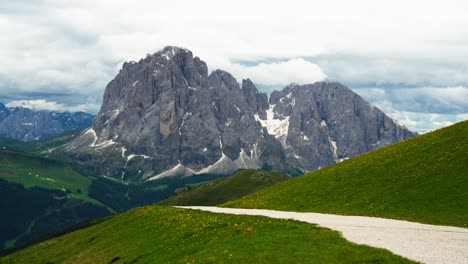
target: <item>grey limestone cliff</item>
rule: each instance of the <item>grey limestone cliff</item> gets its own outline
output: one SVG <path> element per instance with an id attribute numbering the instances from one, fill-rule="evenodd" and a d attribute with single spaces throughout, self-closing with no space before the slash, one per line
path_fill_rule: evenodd
<path id="1" fill-rule="evenodd" d="M 379 147 L 403 140 L 416 135 L 406 128 L 390 118 L 377 108 L 369 104 L 361 97 L 340 83 L 330 82 L 319 82 L 311 85 L 299 85 L 293 84 L 288 86 L 281 91 L 276 91 L 271 94 L 266 118 L 258 117 L 259 121 L 269 129 L 270 134 L 274 134 L 281 143 L 287 155 L 287 163 L 306 171 L 314 170 L 349 158 Z"/>
<path id="2" fill-rule="evenodd" d="M 365 152 L 369 150 L 413 136 L 411 132 L 391 119 L 346 87 L 338 83 L 321 82 L 310 85 L 291 85 L 280 91 L 273 92 L 270 97 L 258 91 L 251 79 L 243 80 L 241 86 L 228 71 L 216 70 L 208 74 L 207 64 L 186 49 L 175 47 L 168 47 L 139 61 L 125 63 L 119 73 L 106 87 L 101 108 L 91 127 L 63 148 L 83 162 L 99 162 L 103 174 L 127 180 L 157 179 L 172 176 L 185 177 L 199 173 L 229 174 L 240 168 L 259 168 L 266 166 L 276 170 L 286 171 L 293 166 L 307 172 Z"/>

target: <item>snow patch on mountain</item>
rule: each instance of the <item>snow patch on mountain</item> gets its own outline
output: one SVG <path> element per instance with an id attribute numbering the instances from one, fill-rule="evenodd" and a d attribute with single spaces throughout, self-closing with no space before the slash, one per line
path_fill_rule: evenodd
<path id="1" fill-rule="evenodd" d="M 95 144 L 98 138 L 97 137 L 96 133 L 93 128 L 89 128 L 83 135 L 83 136 L 90 135 L 93 139 L 93 141 L 90 145 L 90 147 L 95 147 Z"/>
<path id="2" fill-rule="evenodd" d="M 320 124 L 320 127 L 323 128 L 323 127 L 327 127 L 327 124 L 325 120 L 322 120 Z"/>
<path id="3" fill-rule="evenodd" d="M 238 169 L 256 169 L 260 167 L 261 166 L 259 156 L 260 158 L 260 154 L 258 148 L 258 144 L 254 144 L 250 151 L 250 156 L 246 153 L 244 149 L 242 147 L 239 156 L 234 162 Z"/>
<path id="4" fill-rule="evenodd" d="M 336 141 L 334 141 L 330 138 L 332 137 L 328 137 L 332 151 L 334 160 L 337 161 L 338 161 L 337 152 L 337 146 Z"/>
<path id="5" fill-rule="evenodd" d="M 100 149 L 108 147 L 114 145 L 115 143 L 111 138 L 110 140 L 106 140 L 98 144 L 95 144 L 94 147 L 97 147 L 95 148 Z"/>
<path id="6" fill-rule="evenodd" d="M 144 155 L 135 154 L 131 154 L 127 156 L 127 161 L 129 161 L 134 158 L 137 157 L 142 157 L 144 159 L 148 159 L 151 157 Z"/>
<path id="7" fill-rule="evenodd" d="M 283 146 L 286 146 L 286 139 L 288 135 L 289 123 L 289 116 L 287 117 L 281 117 L 284 119 L 276 118 L 275 119 L 275 114 L 274 110 L 275 106 L 276 105 L 270 104 L 269 108 L 266 112 L 266 120 L 261 119 L 258 114 L 255 114 L 255 117 L 256 121 L 260 122 L 262 126 L 266 128 L 269 134 L 274 136 L 280 141 Z"/>
<path id="8" fill-rule="evenodd" d="M 238 169 L 235 163 L 227 156 L 222 151 L 222 155 L 220 159 L 213 164 L 199 171 L 197 174 L 209 174 L 207 173 L 214 174 L 228 174 L 233 172 L 237 170 Z"/>
<path id="9" fill-rule="evenodd" d="M 156 180 L 169 177 L 187 177 L 196 174 L 195 171 L 191 170 L 191 169 L 184 166 L 179 162 L 176 166 L 169 170 L 163 172 L 159 174 L 148 179 L 147 180 L 147 181 Z"/>

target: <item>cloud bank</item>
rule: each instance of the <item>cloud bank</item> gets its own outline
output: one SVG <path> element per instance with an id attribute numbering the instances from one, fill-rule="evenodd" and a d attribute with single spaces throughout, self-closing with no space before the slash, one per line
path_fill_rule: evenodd
<path id="1" fill-rule="evenodd" d="M 370 101 L 387 107 L 389 112 L 410 114 L 400 120 L 413 130 L 420 130 L 423 126 L 405 120 L 415 115 L 427 115 L 427 120 L 422 118 L 420 123 L 432 124 L 429 115 L 438 113 L 441 126 L 467 114 L 466 88 L 468 83 L 468 17 L 465 13 L 468 8 L 468 2 L 460 0 L 373 1 L 369 0 L 345 1 L 249 1 L 243 0 L 227 2 L 208 1 L 129 1 L 85 0 L 81 1 L 41 0 L 11 1 L 0 0 L 0 33 L 5 37 L 0 39 L 0 100 L 5 103 L 22 100 L 36 100 L 35 106 L 59 107 L 54 102 L 64 109 L 81 109 L 95 113 L 99 108 L 105 86 L 115 75 L 124 61 L 137 60 L 168 45 L 184 46 L 207 62 L 211 71 L 218 68 L 231 72 L 237 79 L 250 78 L 266 91 L 282 87 L 291 82 L 305 83 L 323 80 L 339 81 L 358 91 Z M 39 99 L 51 104 L 38 103 Z"/>
<path id="2" fill-rule="evenodd" d="M 238 78 L 243 79 L 249 78 L 256 82 L 266 85 L 276 85 L 285 86 L 294 82 L 302 84 L 312 83 L 326 79 L 326 75 L 319 66 L 301 58 L 297 58 L 282 62 L 260 63 L 254 66 L 249 66 L 236 63 L 230 64 L 228 67 L 231 73 Z"/>
<path id="3" fill-rule="evenodd" d="M 72 106 L 68 106 L 54 101 L 49 101 L 42 99 L 36 100 L 15 100 L 11 101 L 6 104 L 7 107 L 22 107 L 31 109 L 36 110 L 43 110 L 60 111 L 79 112 L 77 111 L 85 112 L 91 109 L 95 110 L 93 104 L 85 104 Z"/>

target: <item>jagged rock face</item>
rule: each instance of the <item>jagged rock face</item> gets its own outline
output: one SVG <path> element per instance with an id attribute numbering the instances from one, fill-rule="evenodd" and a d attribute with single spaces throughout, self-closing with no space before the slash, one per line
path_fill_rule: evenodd
<path id="1" fill-rule="evenodd" d="M 247 101 L 249 108 L 259 115 L 262 119 L 266 119 L 266 111 L 269 107 L 268 98 L 267 94 L 263 93 L 259 93 L 252 81 L 249 79 L 245 80 L 242 80 L 242 91 Z"/>
<path id="2" fill-rule="evenodd" d="M 341 161 L 376 148 L 409 138 L 416 135 L 390 118 L 377 108 L 370 105 L 362 98 L 343 85 L 338 83 L 319 82 L 311 85 L 291 85 L 280 91 L 273 92 L 269 100 L 270 107 L 267 114 L 269 119 L 258 117 L 259 121 L 270 126 L 269 132 L 276 134 L 287 154 L 287 162 L 291 165 L 309 171 Z M 285 128 L 278 128 L 274 131 L 275 125 L 283 124 Z"/>
<path id="3" fill-rule="evenodd" d="M 162 51 L 154 54 L 138 62 L 125 63 L 122 69 L 115 79 L 110 82 L 105 91 L 102 107 L 95 119 L 92 129 L 67 148 L 71 151 L 84 148 L 80 141 L 101 149 L 106 147 L 120 153 L 123 159 L 127 161 L 130 155 L 150 157 L 139 162 L 127 162 L 124 166 L 133 171 L 149 170 L 154 172 L 141 177 L 161 178 L 154 175 L 171 169 L 175 174 L 185 176 L 191 172 L 228 174 L 240 168 L 259 168 L 266 162 L 278 170 L 285 170 L 285 156 L 280 144 L 271 136 L 267 134 L 256 120 L 238 83 L 229 73 L 219 70 L 215 71 L 208 76 L 207 65 L 188 50 L 168 46 Z"/>
<path id="4" fill-rule="evenodd" d="M 4 105 L 0 103 L 0 136 L 11 138 L 24 141 L 34 141 L 69 131 L 78 130 L 91 126 L 93 118 L 93 116 L 89 114 L 81 112 L 71 113 L 67 112 L 47 111 L 36 111 L 29 109 L 20 107 L 12 108 L 8 108 Z"/>
<path id="5" fill-rule="evenodd" d="M 206 64 L 188 50 L 174 47 L 166 48 L 137 62 L 125 63 L 117 76 L 106 87 L 102 107 L 95 119 L 92 127 L 64 148 L 83 161 L 102 161 L 105 174 L 124 179 L 157 179 L 170 176 L 186 177 L 198 173 L 229 174 L 240 168 L 258 168 L 267 165 L 275 170 L 286 170 L 291 166 L 307 171 L 319 168 L 383 145 L 398 141 L 414 135 L 406 129 L 399 126 L 379 110 L 367 104 L 364 100 L 342 85 L 334 83 L 319 83 L 303 86 L 288 86 L 282 91 L 272 93 L 269 102 L 267 95 L 259 92 L 251 80 L 242 80 L 242 87 L 227 71 L 215 70 L 209 76 Z M 114 156 L 112 164 L 108 161 L 110 156 Z"/>

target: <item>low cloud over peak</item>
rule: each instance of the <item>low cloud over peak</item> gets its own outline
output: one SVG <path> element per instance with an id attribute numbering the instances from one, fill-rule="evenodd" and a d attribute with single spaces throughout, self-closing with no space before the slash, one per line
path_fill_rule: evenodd
<path id="1" fill-rule="evenodd" d="M 265 85 L 284 86 L 294 82 L 302 84 L 311 83 L 324 80 L 326 76 L 322 69 L 317 65 L 301 58 L 297 58 L 284 61 L 264 63 L 264 62 L 252 66 L 233 63 L 226 66 L 231 73 L 238 78 L 241 79 L 251 78 L 255 82 Z"/>
<path id="2" fill-rule="evenodd" d="M 42 100 L 59 104 L 63 108 L 81 107 L 87 111 L 96 112 L 106 85 L 116 74 L 124 61 L 137 60 L 167 45 L 184 46 L 207 62 L 210 69 L 223 69 L 232 73 L 238 79 L 250 77 L 259 87 L 280 88 L 291 82 L 309 83 L 325 79 L 341 82 L 354 89 L 375 87 L 386 90 L 376 102 L 389 101 L 396 110 L 418 113 L 448 115 L 452 118 L 466 113 L 466 100 L 461 101 L 468 85 L 468 16 L 464 13 L 468 8 L 468 2 L 460 0 L 434 1 L 381 1 L 361 0 L 349 2 L 337 1 L 309 1 L 295 0 L 284 2 L 242 0 L 220 4 L 212 0 L 195 2 L 176 0 L 169 2 L 158 2 L 143 0 L 138 2 L 97 0 L 87 1 L 30 0 L 26 1 L 3 1 L 0 7 L 0 32 L 5 38 L 0 39 L 0 98 L 3 102 L 23 100 Z M 60 98 L 46 96 L 58 92 L 64 93 Z M 24 97 L 41 91 L 44 96 Z"/>

